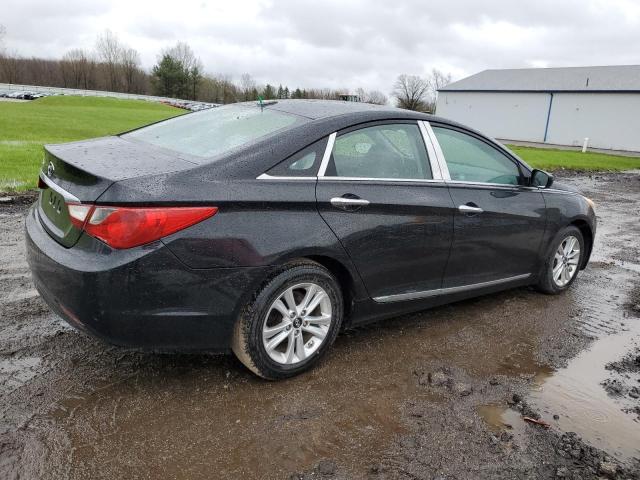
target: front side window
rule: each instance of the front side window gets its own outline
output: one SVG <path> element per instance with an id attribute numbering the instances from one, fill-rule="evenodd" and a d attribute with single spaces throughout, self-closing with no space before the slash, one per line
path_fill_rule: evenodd
<path id="1" fill-rule="evenodd" d="M 331 159 L 324 176 L 352 177 L 357 178 L 414 179 L 433 179 L 426 149 L 419 129 L 416 124 L 383 124 L 352 131 L 339 136 L 335 141 Z"/>
<path id="2" fill-rule="evenodd" d="M 227 105 L 177 117 L 130 132 L 122 137 L 140 141 L 181 153 L 204 158 L 214 157 L 254 141 L 266 138 L 303 121 L 301 117 L 257 106 L 241 105 Z"/>
<path id="3" fill-rule="evenodd" d="M 433 130 L 444 155 L 451 179 L 455 181 L 518 185 L 520 177 L 520 172 L 516 163 L 501 152 L 484 142 L 470 135 L 451 129 L 433 126 Z"/>

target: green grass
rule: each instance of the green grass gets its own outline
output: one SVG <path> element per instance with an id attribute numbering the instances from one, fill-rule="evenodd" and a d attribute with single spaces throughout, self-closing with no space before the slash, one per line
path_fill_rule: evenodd
<path id="1" fill-rule="evenodd" d="M 157 103 L 137 100 L 127 100 L 110 98 L 59 96 L 43 98 L 28 102 L 8 102 L 0 101 L 0 191 L 15 190 L 27 190 L 36 186 L 38 172 L 43 154 L 42 145 L 49 143 L 60 143 L 119 133 L 140 126 L 184 113 L 183 110 Z"/>
<path id="2" fill-rule="evenodd" d="M 512 150 L 530 165 L 533 167 L 545 170 L 556 170 L 565 169 L 583 171 L 616 171 L 632 169 L 640 169 L 640 157 L 630 157 L 591 152 L 582 153 L 581 151 L 525 147 L 510 145 L 508 147 Z"/>

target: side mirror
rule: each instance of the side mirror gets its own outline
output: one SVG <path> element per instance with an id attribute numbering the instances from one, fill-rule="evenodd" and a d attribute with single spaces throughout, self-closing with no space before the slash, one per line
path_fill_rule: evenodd
<path id="1" fill-rule="evenodd" d="M 542 170 L 534 169 L 531 174 L 530 181 L 530 186 L 535 187 L 546 188 L 550 188 L 553 183 L 554 179 L 552 175 Z"/>

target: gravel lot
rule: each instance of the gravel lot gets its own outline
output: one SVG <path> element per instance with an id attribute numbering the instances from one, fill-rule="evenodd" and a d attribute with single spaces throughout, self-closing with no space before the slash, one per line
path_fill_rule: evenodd
<path id="1" fill-rule="evenodd" d="M 50 312 L 33 288 L 24 257 L 22 223 L 32 197 L 15 197 L 13 203 L 0 205 L 0 478 L 178 478 L 368 478 L 372 479 L 441 478 L 640 478 L 640 173 L 571 175 L 562 180 L 577 185 L 596 202 L 599 224 L 593 260 L 568 293 L 552 297 L 521 288 L 375 324 L 340 335 L 329 358 L 311 373 L 284 382 L 268 383 L 255 378 L 231 357 L 149 354 L 108 346 L 73 330 Z M 543 420 L 550 428 L 523 419 Z"/>

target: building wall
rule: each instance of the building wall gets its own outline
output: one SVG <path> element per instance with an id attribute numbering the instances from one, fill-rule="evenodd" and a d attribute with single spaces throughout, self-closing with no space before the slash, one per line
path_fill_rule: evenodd
<path id="1" fill-rule="evenodd" d="M 536 142 L 543 142 L 545 126 L 549 104 L 549 95 L 544 93 L 496 93 L 474 92 L 439 92 L 436 110 L 437 115 L 454 120 L 471 127 L 491 137 Z"/>
<path id="2" fill-rule="evenodd" d="M 640 151 L 640 94 L 595 94 L 563 93 L 554 94 L 554 98 L 547 139 L 547 143 L 562 145 L 572 145 L 579 146 L 583 144 L 585 137 L 589 137 L 589 145 L 596 148 L 600 148 L 633 151 Z"/>
<path id="3" fill-rule="evenodd" d="M 640 94 L 604 93 L 554 93 L 546 143 L 571 146 L 581 146 L 587 136 L 591 147 L 617 150 L 640 151 Z M 460 122 L 495 138 L 536 142 L 543 142 L 549 104 L 550 93 L 527 93 L 441 92 L 438 99 L 436 114 Z"/>

